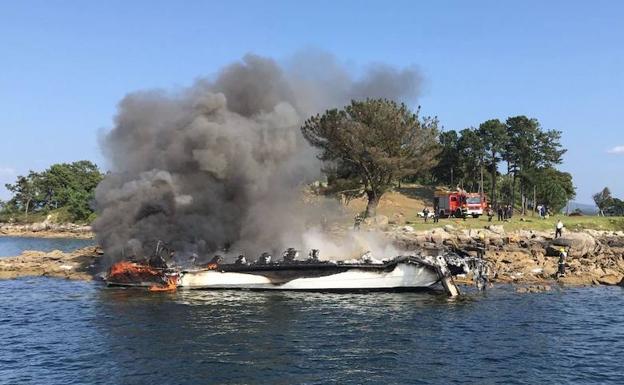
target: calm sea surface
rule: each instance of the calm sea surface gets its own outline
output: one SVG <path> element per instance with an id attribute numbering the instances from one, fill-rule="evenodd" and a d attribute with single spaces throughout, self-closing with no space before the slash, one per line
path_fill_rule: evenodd
<path id="1" fill-rule="evenodd" d="M 602 287 L 558 290 L 537 294 L 516 294 L 511 287 L 498 286 L 484 294 L 471 293 L 458 300 L 448 300 L 443 293 L 400 293 L 338 294 L 233 291 L 158 293 L 106 288 L 97 283 L 75 282 L 45 278 L 0 281 L 0 384 L 416 384 L 420 383 L 445 384 L 622 384 L 624 371 L 624 288 Z"/>
<path id="2" fill-rule="evenodd" d="M 22 237 L 8 237 L 0 236 L 0 257 L 14 256 L 18 255 L 25 250 L 33 250 L 50 251 L 54 250 L 69 251 L 95 244 L 93 239 L 80 239 L 52 238 L 48 239 L 44 238 Z"/>

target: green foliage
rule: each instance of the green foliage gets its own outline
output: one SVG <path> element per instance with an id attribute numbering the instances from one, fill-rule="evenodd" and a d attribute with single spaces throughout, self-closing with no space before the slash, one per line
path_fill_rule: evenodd
<path id="1" fill-rule="evenodd" d="M 559 212 L 564 208 L 568 201 L 575 196 L 575 188 L 573 184 L 571 174 L 559 171 L 551 167 L 547 167 L 536 170 L 532 177 L 531 183 L 536 187 L 537 202 L 545 205 L 554 212 Z"/>
<path id="2" fill-rule="evenodd" d="M 506 147 L 508 140 L 507 127 L 497 119 L 491 119 L 481 124 L 478 131 L 484 146 L 486 162 L 487 162 L 490 173 L 491 185 L 490 194 L 490 198 L 495 205 L 498 199 L 496 187 L 498 167 L 502 155 Z"/>
<path id="3" fill-rule="evenodd" d="M 464 186 L 471 190 L 476 191 L 480 183 L 480 177 L 485 161 L 485 146 L 480 136 L 476 130 L 471 128 L 460 131 L 460 137 L 458 143 L 459 160 L 460 164 L 459 169 L 463 177 L 461 181 Z"/>
<path id="4" fill-rule="evenodd" d="M 517 196 L 524 197 L 519 201 L 525 205 L 531 200 L 534 188 L 542 192 L 538 197 L 538 203 L 554 202 L 554 206 L 559 207 L 562 201 L 570 200 L 574 195 L 574 188 L 570 179 L 554 173 L 554 166 L 561 163 L 563 154 L 567 151 L 560 144 L 561 132 L 553 130 L 543 130 L 538 121 L 524 116 L 515 116 L 507 119 L 505 123 L 497 119 L 490 119 L 480 124 L 478 129 L 470 128 L 459 131 L 449 131 L 441 133 L 439 139 L 441 147 L 438 166 L 433 170 L 435 179 L 452 187 L 456 185 L 475 192 L 489 184 L 490 202 L 497 203 L 500 199 L 506 203 L 517 203 Z M 507 165 L 507 175 L 503 176 L 499 173 L 499 165 L 503 160 Z M 535 207 L 537 202 L 532 202 Z"/>
<path id="5" fill-rule="evenodd" d="M 539 123 L 537 119 L 531 119 L 525 116 L 516 116 L 508 118 L 506 122 L 508 141 L 503 157 L 509 163 L 509 168 L 513 175 L 513 181 L 514 187 L 517 178 L 519 181 L 519 188 L 521 196 L 525 198 L 527 190 L 531 187 L 529 181 L 538 169 L 551 167 L 562 162 L 562 157 L 567 150 L 563 149 L 560 143 L 561 132 L 553 130 L 544 131 Z M 511 202 L 515 201 L 514 197 L 512 196 Z M 512 195 L 516 190 L 512 189 Z"/>
<path id="6" fill-rule="evenodd" d="M 609 188 L 605 187 L 604 189 L 597 193 L 593 195 L 594 201 L 598 207 L 601 215 L 619 216 L 624 215 L 624 201 L 618 198 L 613 197 L 611 192 Z"/>
<path id="7" fill-rule="evenodd" d="M 457 181 L 461 180 L 463 177 L 463 170 L 460 166 L 459 155 L 459 136 L 456 130 L 442 131 L 439 136 L 439 141 L 441 149 L 438 158 L 438 163 L 432 170 L 433 175 L 436 177 L 438 182 L 451 186 L 455 185 Z"/>
<path id="8" fill-rule="evenodd" d="M 593 195 L 593 199 L 600 211 L 600 213 L 604 215 L 604 210 L 611 206 L 613 202 L 613 198 L 610 190 L 607 186 L 604 189 L 597 193 Z"/>
<path id="9" fill-rule="evenodd" d="M 332 109 L 308 119 L 301 128 L 304 136 L 311 145 L 321 150 L 319 158 L 328 165 L 324 170 L 328 177 L 329 188 L 332 193 L 350 196 L 359 196 L 364 195 L 368 196 L 367 216 L 374 215 L 376 207 L 381 197 L 395 182 L 408 175 L 415 175 L 425 172 L 435 165 L 438 151 L 437 134 L 437 118 L 419 118 L 418 113 L 411 112 L 406 105 L 383 99 L 368 99 L 364 101 L 353 101 L 342 110 Z"/>
<path id="10" fill-rule="evenodd" d="M 79 161 L 72 163 L 55 164 L 43 172 L 30 171 L 27 176 L 18 176 L 15 183 L 6 185 L 7 189 L 14 194 L 4 209 L 5 212 L 22 212 L 26 219 L 30 213 L 43 213 L 65 207 L 71 221 L 82 221 L 87 220 L 93 211 L 90 206 L 93 196 L 96 187 L 103 177 L 96 165 L 89 161 Z"/>

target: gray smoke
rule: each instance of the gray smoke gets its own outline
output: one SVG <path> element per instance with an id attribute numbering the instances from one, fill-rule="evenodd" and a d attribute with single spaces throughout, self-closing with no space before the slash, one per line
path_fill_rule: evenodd
<path id="1" fill-rule="evenodd" d="M 320 166 L 314 151 L 302 138 L 299 127 L 308 116 L 330 107 L 341 107 L 353 98 L 376 97 L 413 101 L 418 93 L 421 78 L 414 69 L 396 69 L 381 65 L 372 66 L 362 77 L 355 79 L 329 55 L 297 55 L 286 65 L 280 66 L 272 59 L 249 55 L 221 70 L 214 80 L 204 79 L 179 92 L 143 91 L 129 94 L 120 103 L 114 126 L 101 140 L 102 149 L 110 164 L 111 171 L 95 191 L 98 217 L 94 224 L 97 240 L 107 255 L 114 259 L 150 255 L 157 240 L 163 240 L 179 252 L 204 255 L 230 244 L 232 250 L 254 256 L 263 251 L 278 251 L 290 246 L 302 247 L 304 230 L 319 223 L 322 211 L 303 204 L 300 197 L 302 187 L 318 178 Z"/>

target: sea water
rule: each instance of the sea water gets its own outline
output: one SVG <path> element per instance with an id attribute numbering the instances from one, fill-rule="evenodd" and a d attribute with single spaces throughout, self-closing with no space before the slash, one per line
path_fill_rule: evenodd
<path id="1" fill-rule="evenodd" d="M 152 293 L 136 290 L 107 288 L 99 282 L 81 282 L 47 278 L 24 278 L 0 282 L 0 384 L 469 384 L 621 384 L 624 373 L 624 287 L 554 288 L 546 293 L 517 294 L 514 287 L 499 285 L 482 294 L 470 289 L 462 298 L 450 300 L 440 291 L 412 293 L 359 293 L 345 294 L 233 291 L 180 291 L 172 293 Z"/>
<path id="2" fill-rule="evenodd" d="M 0 258 L 10 256 L 16 256 L 25 250 L 35 250 L 46 251 L 59 250 L 65 252 L 74 250 L 78 248 L 89 246 L 94 244 L 94 240 L 90 239 L 47 238 L 25 237 L 12 237 L 0 236 Z"/>

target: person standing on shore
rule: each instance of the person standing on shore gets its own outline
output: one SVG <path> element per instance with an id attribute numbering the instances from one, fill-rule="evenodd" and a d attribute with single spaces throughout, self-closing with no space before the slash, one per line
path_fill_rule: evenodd
<path id="1" fill-rule="evenodd" d="M 485 255 L 486 243 L 485 236 L 483 232 L 480 232 L 479 235 L 477 243 L 477 254 L 478 258 L 483 259 Z"/>
<path id="2" fill-rule="evenodd" d="M 555 227 L 555 238 L 561 237 L 562 235 L 562 231 L 564 227 L 564 225 L 560 218 Z"/>
<path id="3" fill-rule="evenodd" d="M 561 277 L 565 276 L 565 265 L 567 257 L 567 253 L 565 249 L 561 248 L 558 262 L 558 266 L 557 277 Z"/>
<path id="4" fill-rule="evenodd" d="M 500 205 L 498 205 L 497 210 L 498 217 L 498 221 L 503 221 L 503 216 L 504 218 L 503 211 L 503 207 Z"/>
<path id="5" fill-rule="evenodd" d="M 428 217 L 430 212 L 429 211 L 427 207 L 425 207 L 422 212 L 423 212 L 424 222 L 427 223 L 428 221 Z"/>

